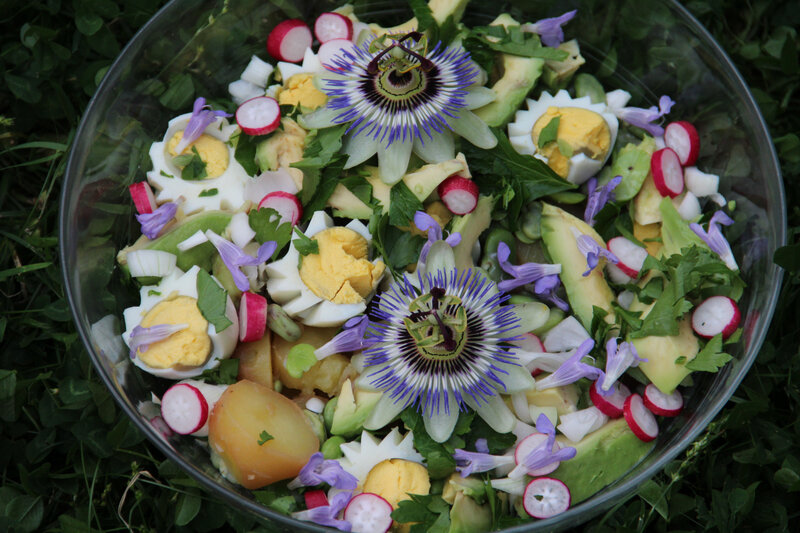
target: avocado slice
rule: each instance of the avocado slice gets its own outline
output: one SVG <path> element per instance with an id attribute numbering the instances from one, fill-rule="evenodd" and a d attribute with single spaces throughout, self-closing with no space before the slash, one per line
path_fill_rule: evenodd
<path id="1" fill-rule="evenodd" d="M 654 442 L 645 443 L 635 436 L 622 417 L 610 421 L 596 431 L 586 436 L 576 444 L 561 436 L 556 438 L 560 445 L 574 447 L 578 454 L 572 459 L 561 462 L 559 466 L 550 476 L 564 482 L 569 488 L 573 505 L 590 497 L 607 485 L 617 480 L 637 464 L 654 447 Z"/>
<path id="2" fill-rule="evenodd" d="M 492 525 L 492 515 L 491 510 L 487 504 L 481 505 L 463 492 L 457 492 L 450 513 L 450 525 L 448 533 L 482 533 L 490 530 Z"/>
<path id="3" fill-rule="evenodd" d="M 508 123 L 542 74 L 545 61 L 539 58 L 530 58 L 501 53 L 499 63 L 501 75 L 491 87 L 496 96 L 495 100 L 484 106 L 472 111 L 489 126 L 500 127 Z M 506 12 L 496 18 L 490 25 L 516 26 L 520 24 Z"/>
<path id="4" fill-rule="evenodd" d="M 579 392 L 577 386 L 573 384 L 566 385 L 542 390 L 527 390 L 525 393 L 529 405 L 534 405 L 540 408 L 545 408 L 550 407 L 555 408 L 559 416 L 577 411 L 577 406 L 579 398 Z"/>
<path id="5" fill-rule="evenodd" d="M 487 229 L 491 222 L 491 213 L 495 203 L 495 197 L 491 196 L 480 196 L 477 204 L 475 208 L 472 212 L 465 215 L 455 216 L 451 224 L 451 234 L 457 232 L 461 234 L 461 241 L 453 248 L 455 259 L 455 266 L 460 270 L 474 267 L 474 263 L 472 257 L 472 249 L 483 231 Z"/>
<path id="6" fill-rule="evenodd" d="M 607 311 L 606 319 L 607 323 L 614 323 L 615 313 L 611 305 L 614 296 L 605 279 L 602 268 L 596 268 L 587 276 L 582 276 L 587 267 L 586 259 L 579 250 L 574 236 L 570 228 L 574 228 L 591 237 L 605 249 L 606 244 L 593 228 L 578 218 L 557 207 L 543 203 L 541 226 L 543 243 L 553 262 L 562 265 L 561 280 L 565 287 L 570 304 L 574 313 L 586 329 L 590 331 L 593 314 L 593 305 Z"/>
<path id="7" fill-rule="evenodd" d="M 560 50 L 566 51 L 569 55 L 562 61 L 546 60 L 544 68 L 542 78 L 546 85 L 555 91 L 565 88 L 577 70 L 585 63 L 585 59 L 581 56 L 579 45 L 576 39 L 564 42 L 557 47 Z"/>
<path id="8" fill-rule="evenodd" d="M 664 197 L 658 191 L 654 183 L 652 175 L 649 171 L 639 191 L 636 195 L 633 200 L 632 208 L 635 222 L 641 225 L 645 225 L 662 222 L 662 216 L 659 207 L 661 201 Z"/>
<path id="9" fill-rule="evenodd" d="M 474 476 L 462 477 L 460 473 L 454 471 L 444 483 L 442 493 L 442 498 L 452 506 L 458 493 L 463 493 L 477 501 L 483 502 L 486 494 L 486 488 L 484 482 L 480 479 Z"/>
<path id="10" fill-rule="evenodd" d="M 306 131 L 290 118 L 282 118 L 281 123 L 281 129 L 277 131 L 258 144 L 255 157 L 257 163 L 262 171 L 274 171 L 283 166 L 287 167 L 291 163 L 299 161 L 303 158 L 303 153 L 306 135 Z"/>
<path id="11" fill-rule="evenodd" d="M 367 391 L 353 387 L 349 378 L 343 384 L 334 409 L 330 432 L 334 435 L 346 437 L 353 437 L 361 433 L 364 422 L 383 393 Z"/>

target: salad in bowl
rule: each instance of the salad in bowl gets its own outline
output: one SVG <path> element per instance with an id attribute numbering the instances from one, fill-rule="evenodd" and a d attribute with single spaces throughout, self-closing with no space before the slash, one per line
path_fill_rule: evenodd
<path id="1" fill-rule="evenodd" d="M 680 417 L 697 375 L 722 370 L 745 329 L 739 306 L 747 290 L 725 232 L 736 216 L 737 203 L 724 197 L 725 177 L 709 172 L 700 156 L 704 130 L 673 111 L 675 93 L 642 100 L 585 72 L 581 48 L 568 29 L 582 11 L 523 21 L 506 12 L 480 26 L 461 23 L 466 1 L 436 1 L 413 6 L 415 18 L 386 28 L 344 5 L 309 19 L 282 17 L 264 34 L 265 52 L 253 56 L 223 94 L 200 94 L 183 113 L 162 122 L 162 135 L 150 144 L 144 173 L 128 187 L 141 235 L 116 253 L 117 268 L 139 296 L 122 314 L 126 362 L 162 384 L 135 407 L 170 442 L 192 440 L 226 480 L 256 494 L 269 490 L 271 508 L 301 520 L 346 531 L 483 531 L 555 517 L 618 480 L 648 456 L 670 419 Z"/>

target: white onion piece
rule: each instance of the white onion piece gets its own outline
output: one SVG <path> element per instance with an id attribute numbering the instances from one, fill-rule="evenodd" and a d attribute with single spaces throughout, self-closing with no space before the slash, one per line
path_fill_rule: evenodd
<path id="1" fill-rule="evenodd" d="M 252 241 L 256 234 L 249 225 L 249 218 L 246 212 L 238 212 L 233 215 L 227 229 L 231 241 L 238 247 L 243 248 Z"/>
<path id="2" fill-rule="evenodd" d="M 186 239 L 177 244 L 176 246 L 179 251 L 185 251 L 195 247 L 208 241 L 208 240 L 204 232 L 199 230 Z"/>
<path id="3" fill-rule="evenodd" d="M 690 191 L 687 191 L 676 207 L 676 209 L 683 220 L 692 221 L 696 220 L 701 214 L 702 210 L 697 196 Z"/>
<path id="4" fill-rule="evenodd" d="M 572 442 L 579 442 L 586 435 L 602 427 L 608 420 L 608 416 L 602 413 L 597 407 L 593 406 L 582 410 L 562 415 L 559 420 L 560 422 L 556 428 Z"/>
<path id="5" fill-rule="evenodd" d="M 257 86 L 246 80 L 239 79 L 229 84 L 228 89 L 232 99 L 237 106 L 248 100 L 259 96 L 263 96 L 265 91 L 263 87 Z"/>
<path id="6" fill-rule="evenodd" d="M 606 93 L 606 102 L 608 110 L 618 110 L 624 108 L 631 99 L 631 93 L 628 92 L 622 89 L 617 89 Z"/>
<path id="7" fill-rule="evenodd" d="M 527 482 L 527 478 L 523 476 L 517 479 L 507 478 L 509 477 L 489 480 L 493 489 L 519 496 L 523 496 Z"/>
<path id="8" fill-rule="evenodd" d="M 129 271 L 132 277 L 163 277 L 169 275 L 176 267 L 177 256 L 168 252 L 156 250 L 135 250 L 127 253 L 127 260 Z"/>
<path id="9" fill-rule="evenodd" d="M 543 342 L 545 349 L 549 352 L 562 352 L 574 349 L 580 346 L 582 342 L 592 337 L 574 316 L 569 316 L 552 328 L 544 335 Z"/>
<path id="10" fill-rule="evenodd" d="M 240 76 L 241 79 L 261 88 L 266 87 L 269 77 L 273 74 L 274 67 L 253 54 L 250 61 Z"/>
<path id="11" fill-rule="evenodd" d="M 308 399 L 305 405 L 305 408 L 310 411 L 319 414 L 323 412 L 325 406 L 325 402 L 321 399 L 317 397 L 313 397 Z"/>
<path id="12" fill-rule="evenodd" d="M 687 189 L 699 198 L 712 195 L 718 192 L 719 182 L 719 176 L 714 174 L 704 173 L 694 166 L 684 168 L 684 178 Z"/>
<path id="13" fill-rule="evenodd" d="M 245 190 L 245 197 L 254 204 L 257 205 L 267 194 L 278 191 L 286 192 L 290 194 L 296 194 L 298 190 L 297 186 L 286 168 L 281 168 L 276 171 L 266 171 L 259 176 L 248 181 Z"/>

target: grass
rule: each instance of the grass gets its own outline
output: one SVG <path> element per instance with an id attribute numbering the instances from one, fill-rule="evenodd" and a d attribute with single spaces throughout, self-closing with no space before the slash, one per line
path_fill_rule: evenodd
<path id="1" fill-rule="evenodd" d="M 159 0 L 11 2 L 3 3 L 0 63 L 4 82 L 0 92 L 0 380 L 0 531 L 151 531 L 270 530 L 200 490 L 193 480 L 168 461 L 134 429 L 103 387 L 78 339 L 65 302 L 58 263 L 57 216 L 59 191 L 71 138 L 92 93 L 118 51 L 161 5 Z M 775 256 L 788 271 L 772 327 L 758 360 L 727 406 L 692 446 L 625 503 L 580 527 L 585 531 L 795 531 L 800 529 L 800 512 L 796 504 L 800 490 L 800 325 L 800 247 L 797 237 L 800 220 L 800 114 L 798 48 L 799 15 L 792 0 L 706 0 L 686 4 L 729 53 L 754 93 L 772 133 L 783 170 L 789 208 L 790 244 Z"/>

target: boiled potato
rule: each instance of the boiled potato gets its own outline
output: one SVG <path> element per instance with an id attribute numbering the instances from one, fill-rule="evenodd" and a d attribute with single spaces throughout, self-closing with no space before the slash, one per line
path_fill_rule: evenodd
<path id="1" fill-rule="evenodd" d="M 295 378 L 290 375 L 286 367 L 286 360 L 289 352 L 294 345 L 303 343 L 312 345 L 317 348 L 325 344 L 338 333 L 339 328 L 317 328 L 305 326 L 301 336 L 297 341 L 289 342 L 275 334 L 272 343 L 272 364 L 274 376 L 289 388 L 300 390 L 305 395 L 313 395 L 314 390 L 318 390 L 330 396 L 337 395 L 345 379 L 355 376 L 356 372 L 350 365 L 349 358 L 341 354 L 334 354 L 316 363 L 300 378 Z"/>
<path id="2" fill-rule="evenodd" d="M 239 342 L 232 356 L 239 359 L 239 364 L 238 379 L 245 379 L 253 381 L 269 388 L 273 388 L 273 382 L 271 356 L 271 331 L 267 330 L 265 334 L 261 339 L 247 343 Z"/>
<path id="3" fill-rule="evenodd" d="M 308 461 L 311 455 L 319 450 L 319 441 L 302 410 L 289 399 L 264 386 L 249 380 L 244 380 L 228 387 L 216 404 L 209 417 L 209 444 L 234 479 L 247 489 L 256 489 L 277 481 L 294 478 Z M 262 431 L 273 437 L 260 444 L 263 439 Z"/>

